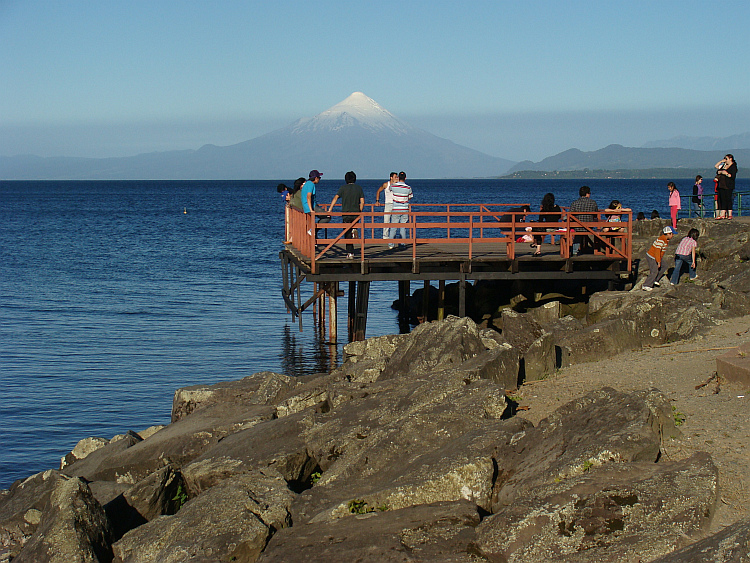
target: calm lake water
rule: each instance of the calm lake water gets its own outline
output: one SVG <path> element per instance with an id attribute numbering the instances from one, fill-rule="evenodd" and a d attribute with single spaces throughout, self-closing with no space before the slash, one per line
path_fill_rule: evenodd
<path id="1" fill-rule="evenodd" d="M 281 295 L 281 273 L 278 255 L 283 237 L 283 208 L 274 181 L 90 181 L 92 182 L 0 182 L 0 452 L 0 488 L 38 471 L 58 467 L 59 461 L 82 437 L 107 436 L 169 422 L 173 392 L 181 386 L 235 379 L 265 370 L 297 375 L 328 371 L 340 360 L 342 345 L 331 347 L 317 339 L 310 314 L 303 315 L 303 332 L 287 313 Z M 418 203 L 529 203 L 537 207 L 545 192 L 554 192 L 560 205 L 570 205 L 582 182 L 566 180 L 410 180 Z M 657 210 L 668 217 L 666 180 L 591 180 L 592 195 L 603 208 L 614 198 L 637 211 Z M 377 282 L 371 288 L 367 335 L 374 336 L 398 332 L 397 314 L 389 307 L 397 295 L 397 283 Z M 321 201 L 329 202 L 343 181 L 323 180 L 317 189 Z M 381 181 L 360 181 L 370 202 Z M 693 181 L 684 179 L 677 184 L 686 195 Z M 750 190 L 750 180 L 738 180 L 738 189 Z M 339 326 L 345 326 L 345 307 L 341 307 Z"/>

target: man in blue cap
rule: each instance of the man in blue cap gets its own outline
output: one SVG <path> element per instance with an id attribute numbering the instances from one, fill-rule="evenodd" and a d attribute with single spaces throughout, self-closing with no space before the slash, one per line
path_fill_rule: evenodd
<path id="1" fill-rule="evenodd" d="M 316 187 L 320 180 L 323 174 L 316 170 L 312 170 L 309 174 L 309 180 L 302 185 L 301 194 L 303 212 L 308 213 L 312 213 L 313 209 L 317 213 L 321 213 L 325 210 L 316 203 Z M 330 216 L 326 215 L 318 216 L 318 223 L 326 223 L 330 222 Z M 316 231 L 316 239 L 317 237 L 317 229 Z M 308 234 L 312 234 L 312 232 L 308 232 Z"/>

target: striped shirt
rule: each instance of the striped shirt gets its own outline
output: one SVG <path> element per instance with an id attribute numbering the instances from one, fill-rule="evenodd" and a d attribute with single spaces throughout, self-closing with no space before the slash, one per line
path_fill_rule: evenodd
<path id="1" fill-rule="evenodd" d="M 683 255 L 691 255 L 693 250 L 697 245 L 697 241 L 691 237 L 685 236 L 680 242 L 676 250 L 676 254 Z"/>
<path id="2" fill-rule="evenodd" d="M 666 234 L 663 234 L 657 238 L 649 249 L 647 253 L 649 255 L 658 263 L 660 263 L 663 257 L 669 242 Z"/>
<path id="3" fill-rule="evenodd" d="M 393 193 L 393 212 L 402 211 L 409 211 L 409 200 L 413 196 L 411 187 L 401 182 L 396 182 L 389 187 Z"/>

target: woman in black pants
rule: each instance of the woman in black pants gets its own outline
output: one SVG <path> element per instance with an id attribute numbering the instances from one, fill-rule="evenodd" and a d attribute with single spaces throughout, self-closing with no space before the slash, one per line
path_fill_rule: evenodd
<path id="1" fill-rule="evenodd" d="M 540 208 L 540 212 L 548 212 L 539 214 L 539 222 L 559 222 L 561 215 L 561 208 L 555 204 L 555 196 L 551 193 L 547 193 L 543 198 Z M 546 235 L 535 235 L 535 242 L 536 250 L 533 255 L 537 256 L 541 255 L 541 245 Z M 544 232 L 548 232 L 556 230 L 551 228 L 537 228 Z"/>
<path id="2" fill-rule="evenodd" d="M 718 195 L 718 206 L 719 214 L 717 219 L 732 219 L 732 213 L 733 193 L 737 171 L 737 165 L 732 154 L 728 154 L 714 166 L 717 168 L 718 187 L 717 191 Z"/>

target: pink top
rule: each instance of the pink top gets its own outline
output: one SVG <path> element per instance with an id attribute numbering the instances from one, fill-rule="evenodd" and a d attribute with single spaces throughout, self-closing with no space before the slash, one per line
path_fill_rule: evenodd
<path id="1" fill-rule="evenodd" d="M 680 242 L 676 250 L 675 254 L 686 255 L 691 255 L 693 250 L 697 245 L 697 241 L 690 237 L 685 236 Z"/>
<path id="2" fill-rule="evenodd" d="M 669 206 L 671 207 L 676 205 L 677 209 L 681 209 L 681 204 L 679 191 L 675 189 L 671 193 L 669 197 Z"/>

